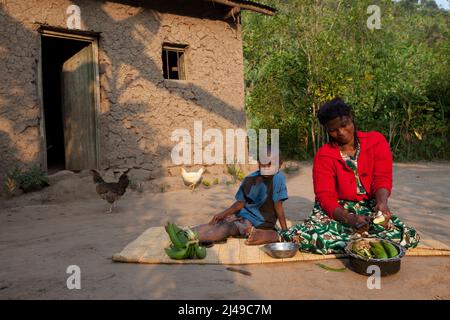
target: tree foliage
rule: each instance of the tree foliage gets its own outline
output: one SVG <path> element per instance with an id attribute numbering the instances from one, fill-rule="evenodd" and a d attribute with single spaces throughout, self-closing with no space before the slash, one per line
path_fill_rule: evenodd
<path id="1" fill-rule="evenodd" d="M 317 109 L 324 102 L 338 95 L 353 106 L 357 127 L 363 131 L 378 130 L 387 137 L 396 160 L 428 159 L 449 159 L 450 71 L 449 65 L 448 12 L 438 8 L 432 0 L 419 2 L 410 0 L 395 2 L 388 0 L 290 0 L 286 1 L 262 1 L 280 10 L 274 17 L 243 13 L 243 34 L 245 63 L 246 109 L 250 128 L 280 128 L 280 146 L 288 156 L 301 159 L 310 159 L 327 138 L 316 118 Z M 367 25 L 368 14 L 367 7 L 374 4 L 381 8 L 381 28 L 370 30 Z"/>

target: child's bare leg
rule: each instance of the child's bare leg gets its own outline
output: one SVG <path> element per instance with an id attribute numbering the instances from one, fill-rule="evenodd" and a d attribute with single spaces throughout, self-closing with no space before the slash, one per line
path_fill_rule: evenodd
<path id="1" fill-rule="evenodd" d="M 214 226 L 215 225 L 205 224 L 201 224 L 203 225 L 198 225 L 191 228 L 191 230 L 195 231 L 200 235 L 198 236 L 203 235 L 209 233 L 209 232 Z"/>
<path id="2" fill-rule="evenodd" d="M 235 236 L 239 234 L 239 231 L 236 225 L 232 222 L 220 222 L 213 225 L 207 225 L 207 228 L 205 225 L 199 226 L 200 228 L 196 230 L 199 235 L 199 242 L 215 242 L 222 241 L 226 239 L 231 236 Z"/>

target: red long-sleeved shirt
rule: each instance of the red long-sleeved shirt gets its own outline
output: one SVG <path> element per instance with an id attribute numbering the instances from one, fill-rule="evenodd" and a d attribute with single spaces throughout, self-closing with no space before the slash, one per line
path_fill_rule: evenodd
<path id="1" fill-rule="evenodd" d="M 341 156 L 337 144 L 333 143 L 329 143 L 322 146 L 315 155 L 313 166 L 313 174 L 314 190 L 316 199 L 329 217 L 333 218 L 333 212 L 339 205 L 337 200 L 359 201 L 374 198 L 377 190 L 381 188 L 386 188 L 391 194 L 392 186 L 392 156 L 389 145 L 384 136 L 380 133 L 374 131 L 368 132 L 363 132 L 357 131 L 357 135 L 360 145 L 360 151 L 357 168 L 360 180 L 367 193 L 362 195 L 357 195 L 357 190 L 355 174 L 345 163 Z"/>

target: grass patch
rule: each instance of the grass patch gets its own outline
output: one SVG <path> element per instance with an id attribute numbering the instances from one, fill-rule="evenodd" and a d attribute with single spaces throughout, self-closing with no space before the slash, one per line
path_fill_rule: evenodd
<path id="1" fill-rule="evenodd" d="M 202 184 L 206 187 L 210 187 L 211 185 L 211 183 L 207 180 L 202 180 Z"/>
<path id="2" fill-rule="evenodd" d="M 129 179 L 129 188 L 134 191 L 141 193 L 143 192 L 143 187 L 142 183 L 138 182 L 138 181 L 134 176 L 130 176 Z"/>
<path id="3" fill-rule="evenodd" d="M 232 164 L 227 164 L 227 171 L 233 178 L 233 180 L 234 182 L 238 181 L 242 181 L 245 177 L 245 173 L 234 163 Z"/>

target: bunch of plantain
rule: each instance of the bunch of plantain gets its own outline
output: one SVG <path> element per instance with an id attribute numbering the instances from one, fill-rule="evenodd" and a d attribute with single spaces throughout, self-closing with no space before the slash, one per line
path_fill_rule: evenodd
<path id="1" fill-rule="evenodd" d="M 194 258 L 202 259 L 206 257 L 206 248 L 199 245 L 198 236 L 195 232 L 189 229 L 184 230 L 180 228 L 173 223 L 168 222 L 165 228 L 166 232 L 167 232 L 172 243 L 169 248 L 165 248 L 166 254 L 172 259 L 178 260 L 187 259 L 196 259 Z"/>
<path id="2" fill-rule="evenodd" d="M 389 242 L 385 241 L 381 241 L 383 247 L 389 258 L 396 257 L 399 253 L 397 249 L 394 245 Z"/>
<path id="3" fill-rule="evenodd" d="M 352 246 L 352 252 L 364 258 L 388 259 L 389 258 L 396 257 L 399 253 L 396 247 L 387 241 L 381 240 L 366 241 L 368 240 L 361 240 L 359 241 L 355 241 Z"/>

